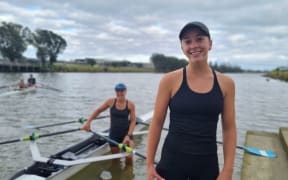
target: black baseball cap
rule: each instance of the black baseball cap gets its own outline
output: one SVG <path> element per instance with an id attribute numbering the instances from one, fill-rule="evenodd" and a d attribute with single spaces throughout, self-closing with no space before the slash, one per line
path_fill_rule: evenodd
<path id="1" fill-rule="evenodd" d="M 179 39 L 182 40 L 185 34 L 191 31 L 191 30 L 196 28 L 201 30 L 206 35 L 210 38 L 208 39 L 211 39 L 210 33 L 208 27 L 204 24 L 202 22 L 194 21 L 195 22 L 190 22 L 185 25 L 181 30 L 179 34 Z"/>

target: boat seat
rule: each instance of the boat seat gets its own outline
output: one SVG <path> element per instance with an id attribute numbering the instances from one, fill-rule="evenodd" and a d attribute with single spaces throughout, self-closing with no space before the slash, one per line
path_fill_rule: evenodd
<path id="1" fill-rule="evenodd" d="M 62 155 L 63 160 L 64 159 L 69 160 L 77 160 L 78 159 L 76 155 L 75 154 L 75 153 L 68 151 L 66 152 Z"/>

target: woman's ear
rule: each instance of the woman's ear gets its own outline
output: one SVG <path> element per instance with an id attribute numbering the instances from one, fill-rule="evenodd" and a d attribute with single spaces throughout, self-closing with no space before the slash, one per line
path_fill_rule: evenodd
<path id="1" fill-rule="evenodd" d="M 212 45 L 213 43 L 211 39 L 210 40 L 210 45 L 209 50 L 211 50 L 212 49 Z"/>

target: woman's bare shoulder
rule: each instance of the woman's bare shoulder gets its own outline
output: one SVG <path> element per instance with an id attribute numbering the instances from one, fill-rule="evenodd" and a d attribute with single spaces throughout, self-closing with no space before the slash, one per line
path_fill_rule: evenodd
<path id="1" fill-rule="evenodd" d="M 171 98 L 175 93 L 176 93 L 180 86 L 182 81 L 183 72 L 183 68 L 179 69 L 178 69 L 165 74 L 161 80 L 160 83 L 159 90 L 160 88 L 162 93 L 164 92 L 168 93 Z"/>
<path id="2" fill-rule="evenodd" d="M 226 92 L 230 91 L 234 91 L 235 87 L 235 85 L 234 80 L 230 77 L 220 72 L 216 72 L 217 78 L 221 88 L 225 95 L 226 93 Z"/>
<path id="3" fill-rule="evenodd" d="M 220 72 L 216 71 L 217 78 L 219 81 L 223 81 L 225 83 L 234 83 L 234 80 L 230 77 Z"/>
<path id="4" fill-rule="evenodd" d="M 106 105 L 112 106 L 114 104 L 115 98 L 108 98 L 105 102 Z"/>
<path id="5" fill-rule="evenodd" d="M 129 100 L 128 101 L 128 105 L 129 109 L 134 108 L 135 108 L 135 105 L 133 101 Z"/>
<path id="6" fill-rule="evenodd" d="M 175 81 L 182 77 L 183 72 L 183 68 L 181 68 L 176 70 L 175 70 L 167 73 L 163 76 L 161 81 L 167 82 L 170 83 Z"/>

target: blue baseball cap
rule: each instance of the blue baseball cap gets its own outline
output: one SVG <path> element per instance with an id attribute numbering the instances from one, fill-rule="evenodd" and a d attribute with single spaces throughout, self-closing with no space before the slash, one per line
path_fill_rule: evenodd
<path id="1" fill-rule="evenodd" d="M 122 83 L 120 83 L 115 86 L 115 90 L 126 90 L 126 86 Z"/>

